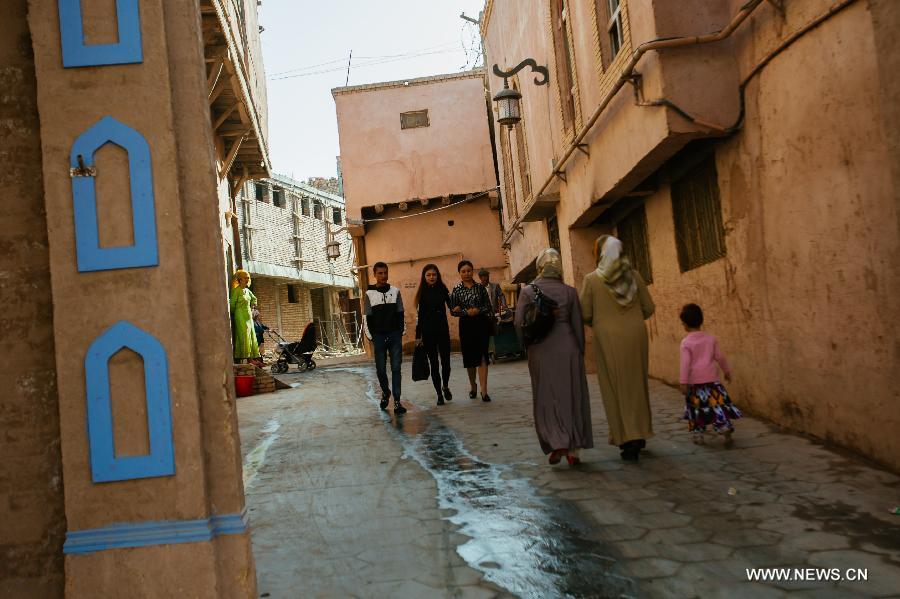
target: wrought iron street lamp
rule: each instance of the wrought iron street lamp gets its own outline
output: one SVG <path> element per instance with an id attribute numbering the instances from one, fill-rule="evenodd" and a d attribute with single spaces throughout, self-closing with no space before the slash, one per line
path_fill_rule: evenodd
<path id="1" fill-rule="evenodd" d="M 326 255 L 329 260 L 335 260 L 341 256 L 341 243 L 335 239 L 335 235 L 349 230 L 346 226 L 331 231 L 330 225 L 326 223 L 326 243 L 325 245 Z"/>
<path id="2" fill-rule="evenodd" d="M 535 76 L 534 83 L 538 85 L 546 85 L 549 80 L 549 72 L 547 67 L 539 66 L 533 58 L 527 58 L 508 71 L 501 70 L 497 64 L 493 64 L 493 74 L 504 79 L 504 88 L 492 99 L 497 102 L 498 112 L 498 123 L 511 128 L 521 120 L 521 107 L 520 102 L 522 95 L 516 90 L 510 89 L 508 79 L 527 66 L 531 67 L 532 71 L 544 77 Z"/>

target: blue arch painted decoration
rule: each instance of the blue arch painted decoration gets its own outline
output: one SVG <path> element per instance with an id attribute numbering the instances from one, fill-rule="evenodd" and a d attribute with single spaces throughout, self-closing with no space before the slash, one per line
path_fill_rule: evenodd
<path id="1" fill-rule="evenodd" d="M 150 150 L 145 138 L 138 132 L 107 115 L 78 137 L 73 144 L 70 155 L 78 271 L 83 272 L 158 265 L 158 248 Z M 130 246 L 100 248 L 95 184 L 94 153 L 107 143 L 113 143 L 123 148 L 128 154 L 134 244 Z"/>
<path id="2" fill-rule="evenodd" d="M 116 0 L 116 7 L 118 30 L 118 42 L 113 44 L 85 44 L 83 18 L 81 7 L 81 0 L 58 0 L 63 66 L 66 68 L 120 64 L 142 63 L 141 29 L 139 11 L 139 0 Z"/>
<path id="3" fill-rule="evenodd" d="M 93 481 L 97 483 L 174 475 L 175 469 L 167 357 L 164 348 L 156 338 L 127 321 L 120 321 L 101 334 L 90 346 L 85 357 L 88 433 Z M 143 357 L 150 451 L 148 455 L 116 457 L 115 453 L 109 375 L 109 359 L 124 347 L 130 349 Z"/>

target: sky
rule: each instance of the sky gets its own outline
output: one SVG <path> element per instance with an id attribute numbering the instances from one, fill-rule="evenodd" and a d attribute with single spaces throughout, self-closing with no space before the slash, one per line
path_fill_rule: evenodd
<path id="1" fill-rule="evenodd" d="M 346 84 L 348 58 L 352 49 L 348 85 L 354 85 L 455 72 L 472 68 L 478 59 L 478 27 L 459 18 L 461 13 L 477 19 L 485 0 L 264 0 L 259 7 L 259 21 L 264 30 L 261 35 L 268 94 L 270 158 L 275 171 L 303 181 L 312 176 L 333 177 L 336 173 L 336 156 L 340 154 L 335 108 L 330 89 Z"/>

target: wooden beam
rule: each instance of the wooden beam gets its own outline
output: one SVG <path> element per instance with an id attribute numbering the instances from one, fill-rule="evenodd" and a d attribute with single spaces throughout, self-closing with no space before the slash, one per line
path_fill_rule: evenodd
<path id="1" fill-rule="evenodd" d="M 225 110 L 214 122 L 213 127 L 214 132 L 218 130 L 231 115 L 236 109 L 238 104 L 235 103 Z"/>
<path id="2" fill-rule="evenodd" d="M 234 124 L 224 124 L 216 129 L 219 134 L 235 133 L 239 133 L 243 132 L 247 130 L 249 126 L 248 124 L 240 123 Z M 236 107 L 238 103 L 235 103 L 235 107 Z"/>
<path id="3" fill-rule="evenodd" d="M 234 131 L 216 131 L 216 134 L 225 137 L 236 137 L 249 135 L 249 133 L 253 130 L 245 126 L 244 130 Z"/>
<path id="4" fill-rule="evenodd" d="M 216 85 L 214 90 L 212 90 L 208 99 L 209 105 L 211 106 L 226 88 L 224 81 L 225 78 L 219 78 Z"/>
<path id="5" fill-rule="evenodd" d="M 224 60 L 220 55 L 214 63 L 208 75 L 207 80 L 208 97 L 211 96 L 222 73 Z"/>
<path id="6" fill-rule="evenodd" d="M 227 155 L 222 169 L 220 172 L 220 179 L 224 178 L 230 170 L 232 165 L 233 164 L 245 136 L 245 135 L 237 138 L 233 143 Z"/>

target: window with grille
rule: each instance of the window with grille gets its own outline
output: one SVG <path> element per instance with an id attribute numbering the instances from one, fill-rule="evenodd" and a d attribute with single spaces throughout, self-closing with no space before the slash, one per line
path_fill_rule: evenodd
<path id="1" fill-rule="evenodd" d="M 338 225 L 342 224 L 342 219 L 341 210 L 338 208 L 332 208 L 332 219 L 333 223 Z"/>
<path id="2" fill-rule="evenodd" d="M 635 270 L 637 270 L 646 283 L 652 283 L 652 271 L 650 257 L 647 221 L 645 207 L 641 206 L 633 210 L 617 224 L 617 236 L 622 242 L 624 251 Z"/>
<path id="3" fill-rule="evenodd" d="M 285 191 L 282 189 L 272 189 L 272 201 L 275 206 L 284 208 L 286 203 L 285 200 Z"/>
<path id="4" fill-rule="evenodd" d="M 551 24 L 553 32 L 554 51 L 556 64 L 556 79 L 559 90 L 565 128 L 568 132 L 574 129 L 576 93 L 575 86 L 576 78 L 568 27 L 569 11 L 567 0 L 552 0 L 551 9 Z"/>
<path id="5" fill-rule="evenodd" d="M 726 255 L 725 239 L 715 161 L 715 154 L 712 153 L 672 184 L 671 194 L 676 242 L 679 264 L 682 272 L 690 270 L 714 261 Z"/>
<path id="6" fill-rule="evenodd" d="M 310 216 L 310 205 L 309 198 L 305 197 L 301 197 L 301 214 L 304 216 Z"/>
<path id="7" fill-rule="evenodd" d="M 299 291 L 297 286 L 292 284 L 288 284 L 287 287 L 288 303 L 299 303 Z"/>
<path id="8" fill-rule="evenodd" d="M 402 113 L 400 115 L 401 129 L 427 127 L 430 125 L 427 108 L 424 110 L 413 111 Z"/>
<path id="9" fill-rule="evenodd" d="M 314 218 L 318 220 L 323 220 L 323 205 L 319 202 L 314 202 Z"/>
<path id="10" fill-rule="evenodd" d="M 255 197 L 257 201 L 265 201 L 265 186 L 262 184 L 255 184 Z"/>

